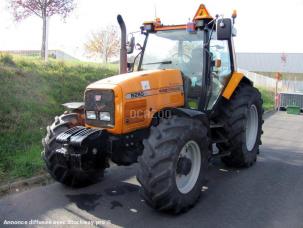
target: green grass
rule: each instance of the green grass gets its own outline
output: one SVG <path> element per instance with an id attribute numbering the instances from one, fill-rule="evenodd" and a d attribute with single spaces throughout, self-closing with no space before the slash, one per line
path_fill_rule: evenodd
<path id="1" fill-rule="evenodd" d="M 69 62 L 63 62 L 52 60 L 46 63 L 34 57 L 21 57 L 6 55 L 0 55 L 0 161 L 0 182 L 10 181 L 17 178 L 28 177 L 42 172 L 43 164 L 40 155 L 42 150 L 41 139 L 45 134 L 45 127 L 52 122 L 54 117 L 64 111 L 60 104 L 71 101 L 82 101 L 85 87 L 92 82 L 113 75 L 117 73 L 117 66 L 113 65 L 101 65 L 93 63 Z"/>
<path id="2" fill-rule="evenodd" d="M 275 103 L 274 96 L 275 96 L 273 91 L 268 90 L 264 88 L 258 88 L 262 95 L 263 103 L 263 107 L 265 111 L 272 110 L 275 108 Z"/>

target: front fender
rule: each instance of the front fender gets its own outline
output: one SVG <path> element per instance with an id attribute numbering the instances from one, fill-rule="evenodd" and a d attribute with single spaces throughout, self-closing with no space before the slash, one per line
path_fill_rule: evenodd
<path id="1" fill-rule="evenodd" d="M 209 120 L 207 115 L 206 114 L 206 113 L 196 110 L 184 108 L 174 108 L 176 109 L 171 109 L 173 115 L 182 116 L 183 116 L 191 118 L 197 119 L 203 122 L 206 127 L 209 127 Z"/>
<path id="2" fill-rule="evenodd" d="M 82 112 L 84 109 L 84 102 L 71 102 L 69 103 L 65 103 L 61 105 L 64 107 L 64 108 L 73 112 L 77 112 L 75 113 Z"/>

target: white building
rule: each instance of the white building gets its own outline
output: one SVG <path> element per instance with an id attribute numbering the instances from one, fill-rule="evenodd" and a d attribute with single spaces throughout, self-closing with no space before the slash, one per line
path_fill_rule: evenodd
<path id="1" fill-rule="evenodd" d="M 303 73 L 303 53 L 247 53 L 237 53 L 237 58 L 238 68 L 256 72 L 277 72 L 298 73 Z"/>

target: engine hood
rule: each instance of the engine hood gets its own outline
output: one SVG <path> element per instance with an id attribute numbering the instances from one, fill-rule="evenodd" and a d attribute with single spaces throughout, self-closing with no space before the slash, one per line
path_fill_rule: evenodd
<path id="1" fill-rule="evenodd" d="M 152 89 L 163 88 L 172 86 L 183 85 L 182 79 L 181 72 L 175 69 L 166 69 L 164 70 L 155 70 L 141 71 L 118 75 L 103 79 L 95 82 L 91 84 L 87 87 L 88 90 L 93 89 L 113 89 L 119 86 L 124 92 L 131 92 L 148 90 Z"/>
<path id="2" fill-rule="evenodd" d="M 176 107 L 180 107 L 184 106 L 183 81 L 181 71 L 174 69 L 169 69 L 165 70 L 157 70 L 143 71 L 124 74 L 119 75 L 104 79 L 91 84 L 87 88 L 85 94 L 94 94 L 96 95 L 90 97 L 92 100 L 97 99 L 96 94 L 100 100 L 103 96 L 104 90 L 113 90 L 114 102 L 115 123 L 111 129 L 107 129 L 107 131 L 116 134 L 126 133 L 131 132 L 137 129 L 145 128 L 149 126 L 152 120 L 152 116 L 157 112 L 165 108 Z M 96 127 L 96 124 L 90 125 L 86 124 L 87 127 Z M 133 116 L 133 112 L 136 112 L 136 117 Z"/>

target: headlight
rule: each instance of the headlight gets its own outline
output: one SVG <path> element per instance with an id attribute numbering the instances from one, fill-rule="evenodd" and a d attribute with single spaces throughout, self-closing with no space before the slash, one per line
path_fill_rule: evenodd
<path id="1" fill-rule="evenodd" d="M 86 115 L 87 119 L 97 120 L 95 119 L 97 119 L 95 111 L 86 111 Z"/>
<path id="2" fill-rule="evenodd" d="M 99 117 L 101 121 L 111 121 L 111 117 L 109 112 L 100 112 Z"/>

